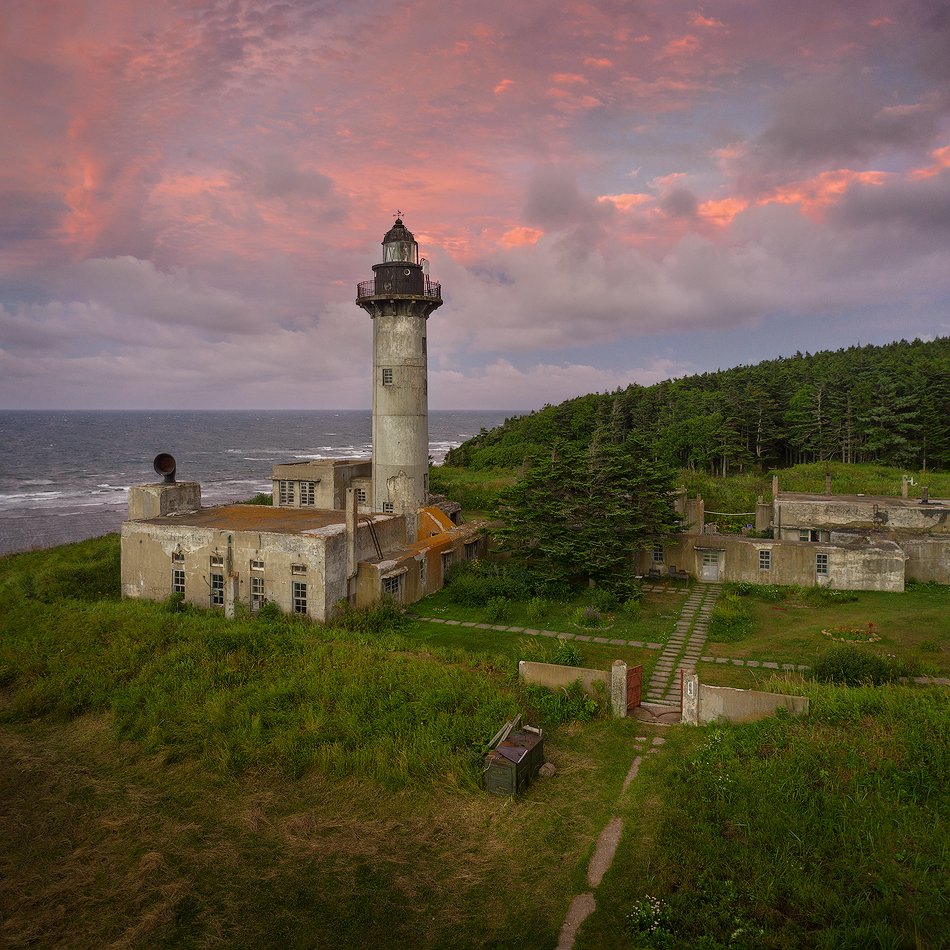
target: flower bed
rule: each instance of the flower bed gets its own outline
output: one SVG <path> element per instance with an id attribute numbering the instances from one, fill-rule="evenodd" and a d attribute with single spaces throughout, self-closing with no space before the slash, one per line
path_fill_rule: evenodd
<path id="1" fill-rule="evenodd" d="M 867 627 L 856 627 L 838 626 L 820 631 L 824 636 L 834 641 L 844 643 L 871 643 L 878 642 L 881 638 L 877 632 L 873 622 L 868 622 Z"/>

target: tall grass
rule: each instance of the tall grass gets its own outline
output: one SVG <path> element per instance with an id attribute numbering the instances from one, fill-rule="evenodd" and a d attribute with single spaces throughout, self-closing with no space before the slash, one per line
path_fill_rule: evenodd
<path id="1" fill-rule="evenodd" d="M 117 737 L 135 741 L 170 761 L 193 758 L 231 774 L 259 768 L 295 776 L 313 768 L 332 776 L 360 775 L 394 789 L 421 779 L 474 789 L 480 780 L 479 758 L 483 742 L 519 709 L 519 696 L 510 672 L 496 670 L 487 662 L 472 669 L 430 649 L 425 657 L 410 652 L 411 644 L 399 637 L 388 605 L 371 612 L 351 612 L 334 630 L 289 618 L 227 620 L 215 611 L 170 612 L 161 604 L 109 599 L 93 601 L 53 595 L 49 578 L 58 575 L 74 554 L 67 548 L 38 557 L 0 560 L 0 680 L 12 693 L 0 721 L 22 721 L 43 716 L 70 717 L 89 710 L 111 713 Z M 99 552 L 104 564 L 111 556 L 114 538 L 89 547 L 84 555 L 94 563 Z M 44 598 L 21 596 L 22 577 L 29 575 Z"/>
<path id="2" fill-rule="evenodd" d="M 653 852 L 638 858 L 649 863 L 650 876 L 623 899 L 636 946 L 771 947 L 935 947 L 944 944 L 948 921 L 946 881 L 950 854 L 950 802 L 946 784 L 950 755 L 946 694 L 941 690 L 897 687 L 847 689 L 809 685 L 803 690 L 813 702 L 811 715 L 802 719 L 781 716 L 749 725 L 711 725 L 666 777 L 660 790 L 663 800 Z M 653 934 L 642 924 L 649 919 L 660 923 Z"/>

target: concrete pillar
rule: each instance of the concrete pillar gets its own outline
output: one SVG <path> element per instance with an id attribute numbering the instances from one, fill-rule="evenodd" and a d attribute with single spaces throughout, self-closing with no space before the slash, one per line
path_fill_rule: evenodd
<path id="1" fill-rule="evenodd" d="M 826 473 L 825 478 L 825 495 L 829 497 L 832 495 L 832 477 L 830 473 Z"/>
<path id="2" fill-rule="evenodd" d="M 908 478 L 906 475 L 902 475 L 901 484 L 901 495 L 904 499 L 908 497 Z"/>
<path id="3" fill-rule="evenodd" d="M 239 597 L 239 578 L 238 574 L 234 573 L 229 575 L 225 578 L 224 589 L 224 614 L 227 619 L 234 619 L 236 612 L 236 607 Z"/>
<path id="4" fill-rule="evenodd" d="M 697 504 L 697 520 L 700 534 L 705 534 L 705 505 L 704 500 L 700 494 L 697 494 L 696 502 Z"/>
<path id="5" fill-rule="evenodd" d="M 682 723 L 687 724 L 698 725 L 699 719 L 699 680 L 697 674 L 692 673 L 685 676 L 683 683 L 682 712 Z"/>
<path id="6" fill-rule="evenodd" d="M 626 697 L 627 679 L 627 664 L 621 660 L 615 660 L 611 669 L 610 695 L 612 715 L 617 718 L 624 718 L 627 714 L 627 701 Z"/>
<path id="7" fill-rule="evenodd" d="M 779 492 L 779 479 L 778 475 L 773 475 L 772 480 L 772 489 L 773 501 L 776 499 Z"/>
<path id="8" fill-rule="evenodd" d="M 929 486 L 921 486 L 920 491 L 920 500 L 922 504 L 929 504 Z"/>

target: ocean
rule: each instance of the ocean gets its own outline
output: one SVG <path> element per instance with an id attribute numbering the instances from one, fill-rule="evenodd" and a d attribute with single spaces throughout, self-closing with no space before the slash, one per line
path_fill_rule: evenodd
<path id="1" fill-rule="evenodd" d="M 310 411 L 0 411 L 0 554 L 76 541 L 117 530 L 126 515 L 129 485 L 158 481 L 151 462 L 159 452 L 168 452 L 176 458 L 178 480 L 201 482 L 203 503 L 210 506 L 244 499 L 271 489 L 270 472 L 274 462 L 371 456 L 371 415 L 369 410 Z M 484 428 L 490 428 L 521 411 L 483 410 L 429 412 L 430 455 L 440 463 L 448 450 Z"/>

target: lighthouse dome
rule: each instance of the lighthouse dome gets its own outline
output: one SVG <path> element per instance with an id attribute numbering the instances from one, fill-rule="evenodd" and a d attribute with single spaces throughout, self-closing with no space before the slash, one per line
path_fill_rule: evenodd
<path id="1" fill-rule="evenodd" d="M 401 262 L 418 263 L 418 246 L 413 235 L 398 216 L 393 226 L 386 234 L 383 239 L 382 244 L 384 250 L 383 257 L 383 262 Z"/>

